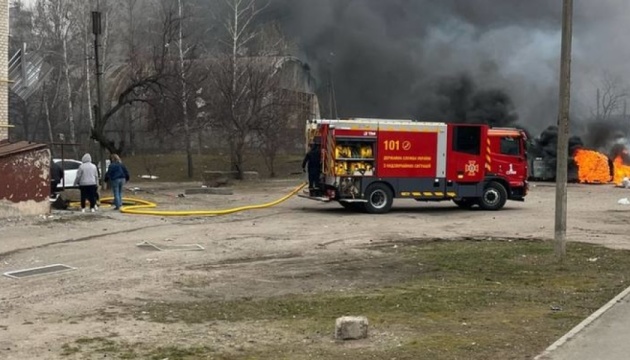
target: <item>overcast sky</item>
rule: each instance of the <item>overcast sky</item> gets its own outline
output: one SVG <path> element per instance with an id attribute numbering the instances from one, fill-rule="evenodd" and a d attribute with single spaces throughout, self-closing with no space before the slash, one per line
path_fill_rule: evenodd
<path id="1" fill-rule="evenodd" d="M 342 109 L 349 111 L 346 115 L 367 115 L 385 108 L 385 115 L 405 116 L 430 89 L 431 81 L 439 76 L 450 76 L 464 71 L 472 75 L 477 87 L 498 87 L 505 90 L 515 103 L 521 122 L 537 131 L 556 123 L 558 96 L 558 73 L 560 58 L 562 0 L 274 0 L 288 10 L 278 12 L 293 34 L 299 34 L 307 51 L 307 58 L 321 66 L 327 66 L 327 61 L 334 62 L 336 84 Z M 630 30 L 630 0 L 575 0 L 573 59 L 573 113 L 577 116 L 586 116 L 595 105 L 595 88 L 605 70 L 627 81 L 630 47 L 627 35 Z M 367 113 L 358 113 L 367 108 Z"/>

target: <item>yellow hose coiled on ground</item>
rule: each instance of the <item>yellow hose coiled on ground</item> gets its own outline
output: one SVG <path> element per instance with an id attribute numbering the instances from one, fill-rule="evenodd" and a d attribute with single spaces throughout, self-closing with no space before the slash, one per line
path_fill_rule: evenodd
<path id="1" fill-rule="evenodd" d="M 123 197 L 123 202 L 134 204 L 121 207 L 121 213 L 140 215 L 167 216 L 217 216 L 230 214 L 250 210 L 262 209 L 272 207 L 281 203 L 287 200 L 293 196 L 308 184 L 303 183 L 288 194 L 277 200 L 263 204 L 243 206 L 229 209 L 219 210 L 197 210 L 179 211 L 157 210 L 145 210 L 157 207 L 157 204 L 152 202 L 140 199 Z M 101 198 L 101 202 L 109 204 L 113 201 L 113 197 Z"/>

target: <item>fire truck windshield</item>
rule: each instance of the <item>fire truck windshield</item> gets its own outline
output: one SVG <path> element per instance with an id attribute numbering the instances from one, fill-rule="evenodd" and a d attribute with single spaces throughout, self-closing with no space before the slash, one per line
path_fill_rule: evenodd
<path id="1" fill-rule="evenodd" d="M 511 137 L 501 137 L 500 148 L 501 154 L 506 155 L 516 156 L 520 155 L 521 149 L 520 139 Z"/>

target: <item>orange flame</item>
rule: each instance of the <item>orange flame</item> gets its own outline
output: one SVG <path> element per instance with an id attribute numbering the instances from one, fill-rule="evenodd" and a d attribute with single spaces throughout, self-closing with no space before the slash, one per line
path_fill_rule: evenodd
<path id="1" fill-rule="evenodd" d="M 578 167 L 578 178 L 580 183 L 609 183 L 611 179 L 610 173 L 610 169 L 607 156 L 598 152 L 584 149 L 577 149 L 574 155 L 574 159 Z"/>
<path id="2" fill-rule="evenodd" d="M 615 158 L 614 163 L 614 177 L 613 182 L 618 186 L 622 186 L 623 179 L 626 177 L 630 178 L 630 166 L 626 165 L 624 165 L 623 157 L 620 155 Z"/>

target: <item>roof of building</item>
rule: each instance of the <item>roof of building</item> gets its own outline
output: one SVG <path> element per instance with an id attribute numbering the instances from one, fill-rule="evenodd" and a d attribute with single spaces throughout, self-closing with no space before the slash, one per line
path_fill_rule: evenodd
<path id="1" fill-rule="evenodd" d="M 25 152 L 47 148 L 46 144 L 33 143 L 28 141 L 10 142 L 7 140 L 2 140 L 0 143 L 0 158 Z"/>

